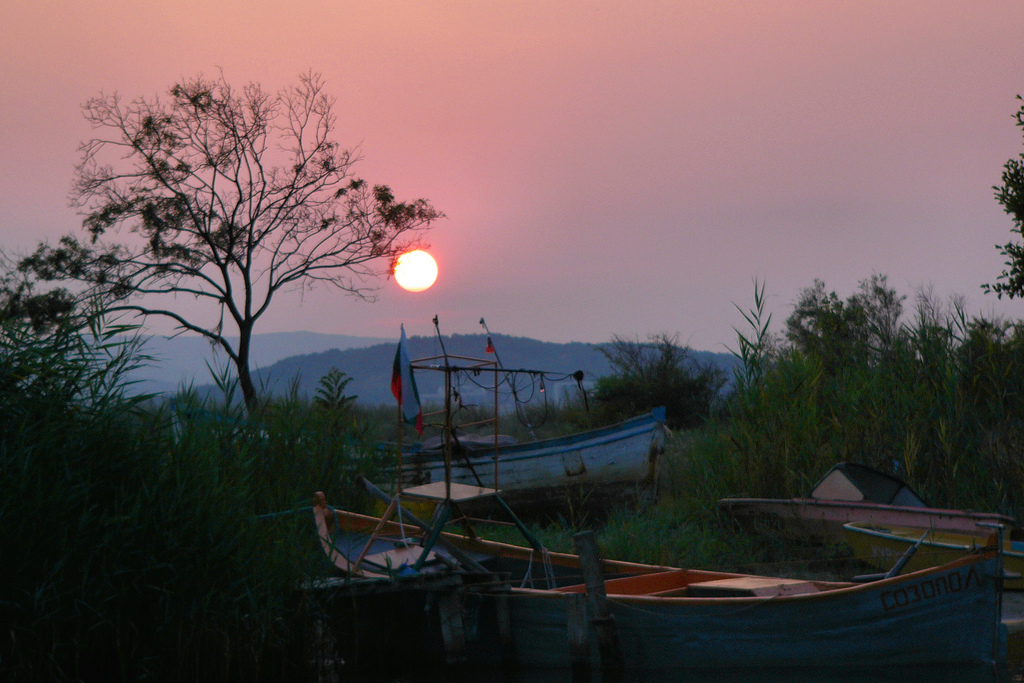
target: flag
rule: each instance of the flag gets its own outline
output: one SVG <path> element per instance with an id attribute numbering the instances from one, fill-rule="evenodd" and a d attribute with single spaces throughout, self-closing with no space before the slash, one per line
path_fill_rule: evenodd
<path id="1" fill-rule="evenodd" d="M 402 324 L 399 345 L 394 359 L 391 383 L 391 390 L 402 410 L 402 415 L 405 421 L 415 427 L 419 435 L 423 434 L 423 421 L 418 392 L 412 372 L 411 360 L 409 355 L 406 336 Z"/>
<path id="2" fill-rule="evenodd" d="M 492 354 L 496 352 L 491 339 L 488 335 L 485 351 L 486 353 L 490 353 Z"/>

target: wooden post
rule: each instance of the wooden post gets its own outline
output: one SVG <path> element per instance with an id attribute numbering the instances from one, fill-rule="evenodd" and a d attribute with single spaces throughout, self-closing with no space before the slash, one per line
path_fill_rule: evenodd
<path id="1" fill-rule="evenodd" d="M 496 613 L 501 650 L 502 663 L 504 667 L 509 668 L 516 666 L 515 646 L 510 613 L 510 600 L 508 592 L 501 592 L 496 597 Z"/>
<path id="2" fill-rule="evenodd" d="M 396 510 L 398 503 L 398 497 L 391 500 L 382 516 L 376 525 L 367 542 L 354 564 L 350 566 L 350 571 L 354 573 L 359 570 L 367 555 L 377 535 L 386 524 L 391 516 Z"/>
<path id="3" fill-rule="evenodd" d="M 438 611 L 446 661 L 449 665 L 465 662 L 467 658 L 465 627 L 463 616 L 464 611 L 459 594 L 454 591 L 442 593 L 438 600 Z"/>
<path id="4" fill-rule="evenodd" d="M 442 502 L 435 515 L 433 521 L 433 526 L 428 537 L 423 541 L 421 556 L 413 566 L 416 571 L 421 570 L 427 558 L 429 553 L 440 538 L 444 528 L 448 522 L 452 512 L 452 505 L 449 499 Z"/>
<path id="5" fill-rule="evenodd" d="M 593 617 L 591 621 L 596 637 L 601 660 L 602 672 L 605 681 L 620 680 L 623 669 L 622 654 L 614 618 L 608 605 L 598 549 L 593 531 L 585 531 L 574 535 L 574 541 L 583 573 L 586 593 Z"/>
<path id="6" fill-rule="evenodd" d="M 445 378 L 445 401 L 444 405 L 445 415 L 443 451 L 445 473 L 446 501 L 450 500 L 451 496 L 451 467 L 452 427 L 451 404 L 451 393 L 452 389 L 451 380 L 451 370 L 447 365 L 447 359 L 446 357 Z"/>
<path id="7" fill-rule="evenodd" d="M 587 606 L 587 595 L 578 593 L 571 593 L 566 595 L 567 623 L 567 637 L 570 655 L 570 663 L 573 680 L 591 680 L 590 645 L 590 631 Z"/>

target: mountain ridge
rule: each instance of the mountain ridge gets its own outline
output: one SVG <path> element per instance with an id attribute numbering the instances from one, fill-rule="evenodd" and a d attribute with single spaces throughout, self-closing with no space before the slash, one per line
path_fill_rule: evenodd
<path id="1" fill-rule="evenodd" d="M 294 385 L 302 396 L 314 396 L 321 379 L 335 367 L 352 379 L 344 392 L 366 406 L 391 403 L 390 381 L 397 340 L 302 332 L 253 335 L 253 375 L 258 387 L 276 396 L 286 394 Z M 503 368 L 544 372 L 546 388 L 556 392 L 551 396 L 560 397 L 563 390 L 575 390 L 577 382 L 569 376 L 582 370 L 584 387 L 589 387 L 599 377 L 609 374 L 611 366 L 596 344 L 580 342 L 557 343 L 501 334 L 490 335 L 497 352 L 491 355 L 486 352 L 488 336 L 484 334 L 454 334 L 441 337 L 408 337 L 409 353 L 414 360 L 444 355 L 489 360 L 499 359 Z M 156 367 L 151 362 L 135 373 L 142 392 L 173 393 L 183 386 L 192 385 L 202 394 L 216 391 L 206 363 L 215 368 L 224 368 L 226 356 L 215 353 L 202 337 L 151 337 L 143 347 L 163 357 Z M 441 401 L 443 393 L 443 372 L 416 371 L 416 380 L 422 402 Z M 726 371 L 728 378 L 737 361 L 732 354 L 691 350 L 690 357 L 697 362 L 712 363 Z M 490 392 L 465 379 L 465 385 L 460 388 L 464 402 L 486 401 Z M 524 373 L 516 389 L 525 395 L 541 389 Z"/>

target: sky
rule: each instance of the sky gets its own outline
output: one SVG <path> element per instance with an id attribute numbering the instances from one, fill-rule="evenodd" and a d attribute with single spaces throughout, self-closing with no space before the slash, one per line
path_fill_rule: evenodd
<path id="1" fill-rule="evenodd" d="M 256 332 L 308 331 L 377 337 L 432 334 L 435 314 L 444 334 L 481 332 L 481 316 L 492 331 L 556 342 L 602 342 L 668 332 L 696 350 L 733 349 L 759 282 L 778 330 L 803 289 L 819 278 L 844 299 L 874 273 L 884 274 L 902 295 L 926 289 L 936 298 L 963 297 L 970 314 L 1024 317 L 1024 304 L 981 292 L 1004 268 L 997 246 L 1011 239 L 1012 222 L 992 196 L 1004 163 L 1024 150 L 1013 116 L 1024 93 L 1024 4 L 1020 0 L 948 1 L 513 0 L 501 3 L 464 0 L 294 0 L 285 4 L 260 0 L 71 3 L 37 0 L 6 7 L 0 40 L 0 249 L 15 254 L 81 229 L 81 219 L 67 200 L 80 145 L 91 134 L 80 107 L 90 97 L 115 91 L 126 97 L 164 95 L 175 82 L 203 74 L 280 90 L 309 70 L 321 73 L 337 103 L 338 141 L 363 155 L 354 172 L 370 182 L 390 185 L 399 199 L 426 198 L 447 216 L 426 236 L 440 271 L 434 287 L 412 294 L 386 280 L 372 304 L 326 289 L 279 298 Z"/>

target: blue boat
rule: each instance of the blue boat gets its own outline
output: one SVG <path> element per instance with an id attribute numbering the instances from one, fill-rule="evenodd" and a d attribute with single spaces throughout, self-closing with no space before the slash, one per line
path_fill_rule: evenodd
<path id="1" fill-rule="evenodd" d="M 847 667 L 984 666 L 1006 663 L 1006 630 L 1001 621 L 1001 555 L 991 547 L 940 566 L 868 583 L 828 582 L 675 568 L 598 559 L 602 581 L 584 580 L 588 564 L 580 556 L 492 542 L 457 534 L 442 533 L 427 558 L 417 552 L 423 536 L 406 520 L 404 525 L 330 508 L 321 500 L 313 508 L 322 548 L 343 575 L 307 586 L 330 614 L 334 640 L 347 661 L 373 667 L 394 663 L 396 652 L 421 665 L 441 662 L 545 669 L 616 666 L 628 671 L 659 672 L 789 668 L 842 670 Z M 356 555 L 364 559 L 359 572 L 348 572 Z"/>
<path id="2" fill-rule="evenodd" d="M 659 407 L 650 412 L 616 424 L 567 436 L 520 443 L 511 443 L 489 437 L 460 436 L 454 439 L 451 461 L 451 483 L 500 489 L 506 502 L 519 510 L 535 509 L 566 498 L 567 491 L 594 504 L 604 504 L 611 500 L 638 494 L 655 495 L 664 448 L 665 432 L 665 408 Z M 445 481 L 445 463 L 441 439 L 437 437 L 433 442 L 415 443 L 402 448 L 402 484 L 404 488 Z M 396 448 L 394 444 L 380 446 L 384 450 Z"/>
<path id="3" fill-rule="evenodd" d="M 1004 657 L 1005 637 L 1002 633 L 997 610 L 1000 594 L 996 557 L 978 555 L 931 570 L 868 584 L 850 585 L 759 577 L 714 578 L 704 573 L 682 570 L 606 581 L 606 589 L 626 668 L 653 670 L 732 667 L 797 667 L 892 666 L 947 664 L 995 663 Z M 517 662 L 530 666 L 551 667 L 563 665 L 572 655 L 561 634 L 567 627 L 567 608 L 562 594 L 585 590 L 579 586 L 551 590 L 517 589 L 511 603 Z"/>

